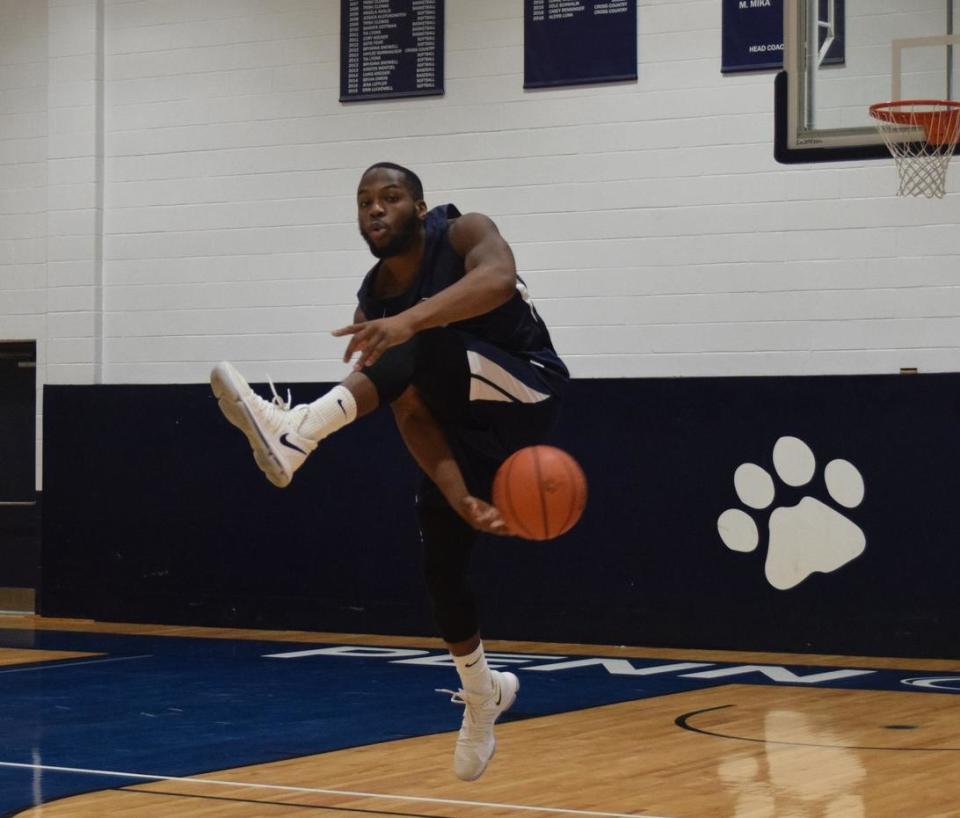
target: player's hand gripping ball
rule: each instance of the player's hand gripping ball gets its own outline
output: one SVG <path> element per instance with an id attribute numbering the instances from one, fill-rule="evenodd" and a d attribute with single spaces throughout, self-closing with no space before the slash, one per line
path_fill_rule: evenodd
<path id="1" fill-rule="evenodd" d="M 518 450 L 505 460 L 496 473 L 493 484 L 493 503 L 510 529 L 519 537 L 534 540 L 546 540 L 555 538 L 571 529 L 581 517 L 586 504 L 587 486 L 585 475 L 576 460 L 563 450 L 551 446 L 537 445 Z"/>

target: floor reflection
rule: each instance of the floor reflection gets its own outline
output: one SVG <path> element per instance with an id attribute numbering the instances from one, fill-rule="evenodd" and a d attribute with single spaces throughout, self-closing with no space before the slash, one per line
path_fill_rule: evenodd
<path id="1" fill-rule="evenodd" d="M 867 818 L 864 801 L 860 791 L 867 774 L 858 751 L 838 746 L 842 739 L 830 726 L 830 720 L 791 710 L 772 710 L 765 714 L 763 728 L 767 743 L 758 748 L 725 754 L 718 766 L 719 779 L 736 799 L 735 818 Z"/>

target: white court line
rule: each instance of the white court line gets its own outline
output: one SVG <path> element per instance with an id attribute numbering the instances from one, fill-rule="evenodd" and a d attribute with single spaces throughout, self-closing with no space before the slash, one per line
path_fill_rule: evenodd
<path id="1" fill-rule="evenodd" d="M 0 670 L 0 674 L 36 671 L 41 670 L 49 670 L 63 668 L 71 668 L 77 666 L 134 660 L 138 659 L 151 658 L 153 655 L 138 655 L 136 656 L 116 657 L 78 661 L 72 661 L 66 660 L 54 663 L 37 665 L 25 668 L 17 668 Z"/>
<path id="2" fill-rule="evenodd" d="M 599 816 L 603 818 L 667 818 L 664 816 L 643 815 L 636 813 L 623 813 L 583 810 L 565 808 L 450 799 L 431 797 L 376 793 L 282 785 L 251 783 L 202 778 L 176 777 L 54 766 L 50 765 L 9 762 L 0 762 L 0 768 L 33 770 L 135 779 L 144 781 L 215 785 L 249 789 L 258 789 L 305 794 L 317 794 L 436 804 L 550 813 L 583 816 Z"/>

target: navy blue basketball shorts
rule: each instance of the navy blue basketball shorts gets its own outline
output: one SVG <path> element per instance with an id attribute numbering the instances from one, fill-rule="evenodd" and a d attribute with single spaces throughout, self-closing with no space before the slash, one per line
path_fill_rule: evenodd
<path id="1" fill-rule="evenodd" d="M 376 386 L 382 404 L 392 402 L 410 385 L 414 386 L 444 430 L 470 491 L 476 496 L 489 500 L 493 475 L 501 463 L 515 450 L 544 441 L 554 423 L 568 378 L 548 365 L 510 353 L 480 338 L 454 328 L 437 328 L 420 333 L 403 345 L 391 348 L 373 365 L 364 370 Z"/>

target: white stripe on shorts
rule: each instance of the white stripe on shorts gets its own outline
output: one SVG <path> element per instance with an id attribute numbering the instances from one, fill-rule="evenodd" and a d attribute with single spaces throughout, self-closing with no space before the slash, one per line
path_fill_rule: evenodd
<path id="1" fill-rule="evenodd" d="M 538 391 L 524 383 L 498 364 L 474 351 L 468 349 L 467 354 L 471 375 L 470 400 L 488 400 L 512 402 L 534 403 L 549 399 L 549 395 Z"/>

